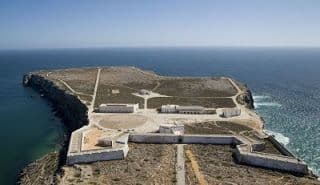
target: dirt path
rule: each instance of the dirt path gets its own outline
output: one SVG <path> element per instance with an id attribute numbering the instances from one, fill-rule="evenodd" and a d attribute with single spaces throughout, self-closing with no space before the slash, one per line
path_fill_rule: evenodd
<path id="1" fill-rule="evenodd" d="M 194 173 L 197 179 L 199 185 L 208 185 L 208 183 L 205 179 L 203 175 L 200 171 L 199 165 L 198 164 L 191 150 L 186 150 L 186 154 L 189 159 L 191 163 L 192 170 Z"/>
<path id="2" fill-rule="evenodd" d="M 233 96 L 231 97 L 233 100 L 235 104 L 238 108 L 239 108 L 243 107 L 238 103 L 236 99 L 237 97 L 238 96 L 243 93 L 243 92 L 234 81 L 230 78 L 226 78 L 237 91 L 237 93 Z"/>
<path id="3" fill-rule="evenodd" d="M 230 78 L 226 78 L 238 92 L 236 95 L 232 96 L 232 99 L 237 108 L 238 108 L 242 111 L 241 112 L 240 116 L 238 116 L 238 119 L 243 120 L 253 120 L 255 123 L 254 129 L 258 131 L 259 133 L 262 132 L 263 126 L 264 124 L 262 120 L 254 111 L 247 108 L 245 106 L 238 103 L 237 98 L 239 95 L 244 93 L 234 81 Z"/>
<path id="4" fill-rule="evenodd" d="M 158 81 L 155 83 L 157 83 L 156 86 L 150 91 L 156 91 L 156 89 L 162 84 Z"/>
<path id="5" fill-rule="evenodd" d="M 72 93 L 80 95 L 92 96 L 92 94 L 88 94 L 81 92 L 79 92 L 73 89 L 68 83 L 61 79 L 53 78 L 57 80 L 67 87 Z M 53 72 L 50 72 L 46 74 L 46 77 L 50 77 L 48 76 Z"/>
<path id="6" fill-rule="evenodd" d="M 98 88 L 100 78 L 101 68 L 98 68 L 97 76 L 96 79 L 95 86 L 93 94 L 92 101 L 89 108 L 88 113 L 89 121 L 90 119 L 92 111 L 93 113 L 95 101 Z"/>

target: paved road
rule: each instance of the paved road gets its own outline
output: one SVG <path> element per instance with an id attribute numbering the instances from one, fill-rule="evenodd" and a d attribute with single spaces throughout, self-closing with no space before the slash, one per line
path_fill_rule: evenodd
<path id="1" fill-rule="evenodd" d="M 176 173 L 177 185 L 185 185 L 185 161 L 183 144 L 178 144 L 177 147 L 177 156 Z"/>

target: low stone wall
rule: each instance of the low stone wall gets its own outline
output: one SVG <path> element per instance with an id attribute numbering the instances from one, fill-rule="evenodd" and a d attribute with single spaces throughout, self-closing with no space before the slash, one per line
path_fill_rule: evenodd
<path id="1" fill-rule="evenodd" d="M 83 132 L 90 129 L 90 126 L 85 126 L 73 132 L 72 133 L 70 138 L 68 150 L 68 154 L 71 153 L 76 153 L 81 151 L 81 147 L 83 142 Z"/>
<path id="2" fill-rule="evenodd" d="M 188 144 L 210 144 L 225 145 L 229 145 L 233 144 L 235 139 L 233 135 L 184 135 L 183 138 L 183 143 Z"/>
<path id="3" fill-rule="evenodd" d="M 247 149 L 246 146 L 242 146 L 238 145 L 235 153 L 235 157 L 239 163 L 242 163 L 260 167 L 264 167 L 266 168 L 279 170 L 297 173 L 302 174 L 308 174 L 308 168 L 306 164 L 298 159 L 290 157 L 267 154 L 255 152 L 251 152 L 243 151 Z"/>
<path id="4" fill-rule="evenodd" d="M 130 142 L 143 143 L 148 143 L 169 144 L 211 144 L 228 145 L 233 144 L 235 139 L 233 135 L 177 135 L 171 134 L 155 133 L 144 133 L 142 134 L 130 134 L 129 139 Z"/>
<path id="5" fill-rule="evenodd" d="M 267 139 L 280 151 L 283 155 L 293 157 L 295 156 L 286 148 L 273 137 L 275 136 L 269 136 Z"/>
<path id="6" fill-rule="evenodd" d="M 141 134 L 130 134 L 129 141 L 139 143 L 146 143 L 169 144 L 207 144 L 230 145 L 237 145 L 237 148 L 235 152 L 235 157 L 238 162 L 250 165 L 267 168 L 297 173 L 302 174 L 308 174 L 308 168 L 306 164 L 295 157 L 270 154 L 255 152 L 252 151 L 256 150 L 260 150 L 264 148 L 264 143 L 259 142 L 253 143 L 241 136 L 231 135 L 180 135 L 157 133 L 156 134 L 150 133 L 145 133 Z"/>
<path id="7" fill-rule="evenodd" d="M 99 161 L 116 160 L 120 160 L 125 158 L 127 154 L 129 149 L 127 145 L 126 146 L 120 147 L 118 148 L 101 150 L 86 152 L 82 152 L 74 154 L 68 154 L 67 159 L 67 165 L 75 164 L 80 163 L 87 163 Z"/>
<path id="8" fill-rule="evenodd" d="M 157 133 L 153 134 L 145 133 L 143 134 L 130 134 L 129 137 L 129 142 L 144 143 L 148 143 L 165 144 L 170 144 L 181 143 L 182 141 L 182 136 L 178 135 L 170 134 Z"/>

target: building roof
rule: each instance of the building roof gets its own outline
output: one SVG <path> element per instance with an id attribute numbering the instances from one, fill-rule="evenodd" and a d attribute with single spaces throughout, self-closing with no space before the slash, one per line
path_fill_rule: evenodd
<path id="1" fill-rule="evenodd" d="M 162 105 L 161 107 L 165 108 L 166 107 L 171 107 L 169 108 L 174 107 L 178 107 L 178 105 L 170 104 L 166 104 L 168 105 Z"/>
<path id="2" fill-rule="evenodd" d="M 100 106 L 134 106 L 138 104 L 129 104 L 115 103 L 109 103 L 105 104 L 101 104 Z"/>
<path id="3" fill-rule="evenodd" d="M 200 106 L 178 106 L 177 109 L 179 111 L 200 111 L 204 110 L 204 107 Z"/>

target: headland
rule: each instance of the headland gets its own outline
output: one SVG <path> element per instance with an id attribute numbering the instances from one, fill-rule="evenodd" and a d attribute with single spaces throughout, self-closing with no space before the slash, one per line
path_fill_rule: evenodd
<path id="1" fill-rule="evenodd" d="M 228 77 L 167 77 L 133 67 L 100 67 L 96 68 L 80 68 L 32 72 L 24 76 L 23 85 L 32 87 L 54 104 L 57 115 L 62 118 L 68 129 L 64 147 L 59 153 L 52 153 L 35 162 L 24 169 L 19 180 L 20 184 L 202 184 L 284 184 L 320 184 L 304 162 L 294 156 L 283 146 L 272 137 L 263 132 L 263 121 L 253 110 L 253 101 L 250 90 L 242 83 Z"/>

